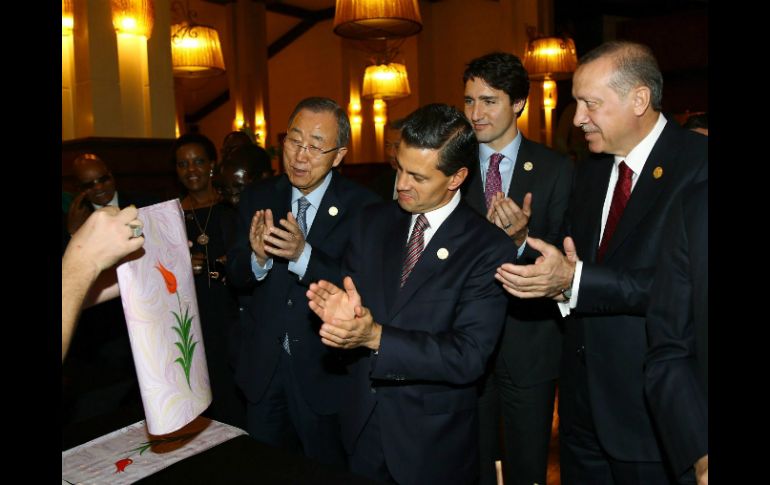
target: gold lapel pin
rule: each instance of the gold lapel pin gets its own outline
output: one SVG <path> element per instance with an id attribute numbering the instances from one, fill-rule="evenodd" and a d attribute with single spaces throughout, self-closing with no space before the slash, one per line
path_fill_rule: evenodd
<path id="1" fill-rule="evenodd" d="M 448 250 L 445 248 L 441 248 L 437 251 L 437 255 L 439 259 L 444 260 L 448 258 L 449 254 Z"/>
<path id="2" fill-rule="evenodd" d="M 525 171 L 531 171 L 533 168 L 534 167 L 532 162 L 528 161 L 524 163 L 523 167 Z"/>
<path id="3" fill-rule="evenodd" d="M 653 176 L 656 180 L 657 179 L 661 178 L 663 174 L 663 170 L 662 167 L 658 166 L 653 170 Z"/>
<path id="4" fill-rule="evenodd" d="M 338 207 L 332 206 L 328 209 L 328 213 L 332 216 L 336 216 L 339 212 L 337 208 Z"/>

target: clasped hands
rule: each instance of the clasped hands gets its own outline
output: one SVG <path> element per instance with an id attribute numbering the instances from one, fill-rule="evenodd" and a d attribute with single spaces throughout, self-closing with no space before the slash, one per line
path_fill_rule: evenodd
<path id="1" fill-rule="evenodd" d="M 523 244 L 526 239 L 528 231 L 528 222 L 532 212 L 531 208 L 532 194 L 528 192 L 525 196 L 521 208 L 510 198 L 505 196 L 502 192 L 498 192 L 491 199 L 486 217 L 489 222 L 491 222 L 507 233 L 514 241 L 518 248 Z"/>
<path id="2" fill-rule="evenodd" d="M 382 326 L 375 322 L 369 309 L 362 305 L 361 298 L 351 278 L 347 276 L 343 281 L 344 290 L 325 280 L 311 284 L 306 294 L 311 309 L 323 322 L 319 333 L 323 344 L 336 348 L 351 349 L 359 347 L 366 347 L 375 351 L 379 349 Z"/>
<path id="3" fill-rule="evenodd" d="M 252 219 L 249 236 L 250 243 L 260 265 L 264 266 L 268 259 L 275 256 L 279 256 L 291 261 L 296 261 L 303 252 L 305 244 L 305 239 L 293 214 L 289 211 L 286 218 L 278 220 L 281 227 L 276 226 L 273 221 L 273 215 L 270 209 L 256 211 Z"/>
<path id="4" fill-rule="evenodd" d="M 505 263 L 497 269 L 495 277 L 507 292 L 519 298 L 533 298 L 544 297 L 551 298 L 557 301 L 564 301 L 561 290 L 571 288 L 578 259 L 574 242 L 571 237 L 565 237 L 564 242 L 564 253 L 554 246 L 540 239 L 527 236 L 526 241 L 529 247 L 542 253 L 532 265 L 518 265 L 511 263 Z"/>

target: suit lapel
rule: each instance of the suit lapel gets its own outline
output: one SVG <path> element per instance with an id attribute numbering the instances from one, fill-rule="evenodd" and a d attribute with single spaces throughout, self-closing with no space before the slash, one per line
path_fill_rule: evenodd
<path id="1" fill-rule="evenodd" d="M 394 304 L 390 313 L 391 317 L 397 314 L 432 276 L 449 262 L 463 241 L 462 235 L 464 231 L 466 218 L 470 209 L 462 203 L 448 217 L 433 236 L 421 255 L 403 287 L 398 292 Z M 447 256 L 443 259 L 439 257 L 439 249 L 445 249 L 440 253 Z"/>
<path id="2" fill-rule="evenodd" d="M 673 170 L 670 162 L 677 156 L 680 148 L 672 141 L 673 128 L 669 120 L 645 163 L 644 167 L 633 190 L 610 242 L 605 255 L 605 259 L 609 259 L 613 253 L 623 242 L 640 224 L 654 205 L 657 199 L 667 184 L 663 183 L 666 179 L 665 175 L 673 175 Z M 662 175 L 656 178 L 655 173 Z M 665 160 L 663 154 L 667 154 Z"/>
<path id="3" fill-rule="evenodd" d="M 340 197 L 338 189 L 338 174 L 333 172 L 330 184 L 322 199 L 314 220 L 308 235 L 308 242 L 312 244 L 315 241 L 321 241 L 325 239 L 328 234 L 345 215 L 347 210 Z"/>
<path id="4" fill-rule="evenodd" d="M 585 159 L 582 163 L 594 165 L 586 168 L 585 179 L 589 185 L 587 190 L 583 191 L 578 195 L 584 198 L 576 203 L 571 200 L 571 204 L 580 205 L 580 214 L 586 214 L 582 217 L 575 217 L 576 223 L 572 221 L 572 227 L 568 230 L 575 240 L 580 258 L 589 262 L 595 262 L 599 243 L 599 239 L 602 228 L 602 212 L 614 159 L 611 155 L 598 158 Z M 571 211 L 575 212 L 577 208 L 572 206 Z"/>
<path id="5" fill-rule="evenodd" d="M 273 211 L 273 218 L 276 225 L 281 218 L 286 218 L 287 213 L 291 211 L 291 185 L 286 175 L 284 174 L 276 180 L 274 188 L 276 192 L 275 204 Z"/>
<path id="6" fill-rule="evenodd" d="M 411 214 L 397 207 L 395 208 L 399 213 L 396 217 L 395 222 L 386 230 L 381 247 L 382 251 L 381 260 L 383 265 L 382 270 L 382 288 L 384 288 L 385 308 L 388 309 L 389 316 L 393 314 L 393 307 L 399 292 L 400 277 L 406 253 L 406 247 L 411 218 Z"/>
<path id="7" fill-rule="evenodd" d="M 534 174 L 537 165 L 532 159 L 529 140 L 525 139 L 522 134 L 521 144 L 519 148 L 510 186 L 507 194 L 517 205 L 521 206 L 525 195 L 528 189 L 532 187 Z M 525 169 L 525 165 L 530 167 L 530 171 Z"/>

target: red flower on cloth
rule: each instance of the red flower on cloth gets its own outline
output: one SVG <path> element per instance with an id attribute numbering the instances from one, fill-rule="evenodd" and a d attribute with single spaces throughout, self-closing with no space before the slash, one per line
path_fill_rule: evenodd
<path id="1" fill-rule="evenodd" d="M 131 458 L 125 458 L 120 460 L 119 460 L 115 463 L 116 467 L 117 468 L 115 473 L 122 472 L 124 472 L 126 467 L 134 462 Z"/>

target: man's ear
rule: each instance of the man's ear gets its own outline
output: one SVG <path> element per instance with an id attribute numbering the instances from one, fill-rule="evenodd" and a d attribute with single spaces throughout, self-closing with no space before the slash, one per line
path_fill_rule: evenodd
<path id="1" fill-rule="evenodd" d="M 642 115 L 647 111 L 650 106 L 651 96 L 651 92 L 649 87 L 643 86 L 638 86 L 632 90 L 632 92 L 628 95 L 633 96 L 631 100 L 633 104 L 634 113 L 638 116 Z"/>
<path id="2" fill-rule="evenodd" d="M 347 152 L 347 147 L 342 147 L 338 149 L 337 148 L 337 153 L 335 154 L 335 158 L 333 162 L 332 167 L 337 167 L 342 161 Z"/>
<path id="3" fill-rule="evenodd" d="M 462 167 L 450 177 L 450 183 L 448 187 L 449 190 L 455 190 L 460 187 L 468 175 L 468 167 Z"/>

